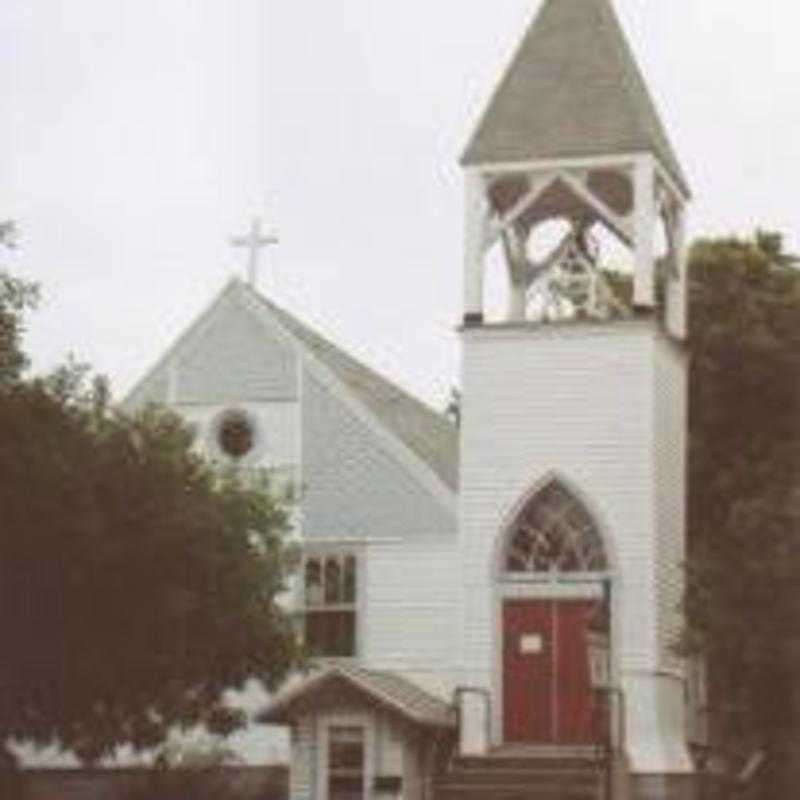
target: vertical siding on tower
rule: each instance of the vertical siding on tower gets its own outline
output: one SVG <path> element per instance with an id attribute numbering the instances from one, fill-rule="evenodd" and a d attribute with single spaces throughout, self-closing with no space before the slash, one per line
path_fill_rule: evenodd
<path id="1" fill-rule="evenodd" d="M 657 583 L 659 655 L 662 669 L 680 668 L 680 661 L 672 650 L 682 626 L 681 606 L 684 582 L 686 490 L 687 442 L 687 378 L 686 357 L 677 344 L 660 337 L 656 344 L 655 359 L 655 458 L 657 486 L 656 499 Z"/>
<path id="2" fill-rule="evenodd" d="M 493 558 L 496 541 L 513 508 L 536 484 L 555 473 L 579 492 L 602 525 L 619 578 L 616 586 L 617 620 L 615 649 L 625 669 L 653 669 L 658 659 L 655 578 L 653 428 L 653 352 L 655 332 L 650 321 L 603 325 L 579 324 L 516 329 L 478 329 L 465 332 L 460 513 L 464 588 L 463 613 L 465 681 L 490 687 L 498 642 L 497 623 L 493 609 Z"/>

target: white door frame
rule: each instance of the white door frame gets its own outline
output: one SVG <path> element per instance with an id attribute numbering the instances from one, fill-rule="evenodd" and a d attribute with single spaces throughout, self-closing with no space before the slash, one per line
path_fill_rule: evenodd
<path id="1" fill-rule="evenodd" d="M 330 729 L 337 727 L 358 727 L 364 729 L 364 789 L 363 800 L 371 800 L 375 774 L 375 720 L 372 714 L 365 712 L 335 712 L 337 713 L 321 714 L 318 718 L 317 780 L 318 791 L 318 800 L 329 800 L 329 755 Z"/>
<path id="2" fill-rule="evenodd" d="M 492 743 L 496 745 L 503 744 L 505 736 L 504 710 L 504 603 L 509 600 L 539 600 L 543 601 L 574 600 L 599 600 L 603 598 L 603 583 L 610 579 L 614 585 L 613 577 L 607 572 L 597 573 L 577 573 L 533 574 L 502 576 L 495 580 L 493 596 L 493 651 L 494 655 L 492 673 Z M 613 629 L 614 612 L 612 607 L 611 613 Z"/>

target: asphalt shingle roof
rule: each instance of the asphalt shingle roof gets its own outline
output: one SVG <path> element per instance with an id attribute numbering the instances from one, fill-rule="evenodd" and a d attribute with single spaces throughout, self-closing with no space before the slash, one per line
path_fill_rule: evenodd
<path id="1" fill-rule="evenodd" d="M 464 166 L 642 152 L 652 152 L 688 195 L 688 184 L 610 0 L 547 0 L 527 33 L 490 101 L 461 159 Z"/>
<path id="2" fill-rule="evenodd" d="M 302 347 L 306 349 L 341 382 L 356 400 L 370 412 L 385 429 L 402 443 L 437 475 L 445 485 L 455 492 L 458 488 L 459 456 L 459 433 L 447 418 L 352 356 L 303 322 L 238 279 L 232 279 L 210 306 L 174 344 L 152 369 L 135 385 L 123 402 L 123 408 L 131 409 L 147 401 L 166 402 L 166 366 L 185 345 L 202 330 L 202 324 L 226 299 L 245 298 L 260 306 L 268 316 Z"/>
<path id="3" fill-rule="evenodd" d="M 340 380 L 379 421 L 437 474 L 446 485 L 455 490 L 458 486 L 459 443 L 457 430 L 443 414 L 436 411 L 356 359 L 289 313 L 246 285 L 240 284 L 263 304 L 278 322 Z"/>
<path id="4" fill-rule="evenodd" d="M 411 721 L 423 726 L 445 728 L 455 727 L 455 715 L 453 707 L 439 698 L 425 691 L 406 679 L 392 672 L 369 670 L 353 665 L 334 665 L 313 671 L 303 679 L 287 686 L 283 691 L 279 692 L 257 717 L 260 722 L 284 724 L 290 721 L 294 704 L 303 699 L 310 699 L 318 692 L 338 681 L 342 681 L 370 700 L 389 709 Z"/>

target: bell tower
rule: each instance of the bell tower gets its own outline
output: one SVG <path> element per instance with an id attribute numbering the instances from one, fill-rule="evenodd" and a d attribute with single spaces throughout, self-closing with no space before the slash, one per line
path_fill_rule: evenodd
<path id="1" fill-rule="evenodd" d="M 687 280 L 685 269 L 685 214 L 691 191 L 610 0 L 545 0 L 493 94 L 461 160 L 465 175 L 464 277 L 460 519 L 465 618 L 462 641 L 465 685 L 483 687 L 491 698 L 491 748 L 529 737 L 531 744 L 570 744 L 562 738 L 582 735 L 573 719 L 558 726 L 568 693 L 574 718 L 581 688 L 567 687 L 569 667 L 560 655 L 544 665 L 550 647 L 581 654 L 581 636 L 562 645 L 566 619 L 579 619 L 578 605 L 607 598 L 615 744 L 632 774 L 632 797 L 686 797 L 692 770 L 684 735 L 684 668 L 671 647 L 680 628 L 685 505 Z M 509 298 L 501 320 L 487 317 L 484 292 L 489 252 L 505 271 Z M 512 693 L 526 662 L 553 682 L 537 702 Z M 544 255 L 534 255 L 549 221 L 560 220 L 561 230 Z M 538 729 L 523 715 L 541 715 L 536 703 L 548 703 L 554 721 Z M 594 560 L 575 558 L 591 528 Z"/>
<path id="2" fill-rule="evenodd" d="M 547 0 L 498 86 L 461 160 L 466 173 L 465 204 L 464 324 L 482 323 L 485 254 L 498 241 L 502 242 L 510 283 L 509 322 L 525 319 L 527 302 L 573 249 L 566 240 L 543 263 L 533 264 L 525 254 L 539 224 L 554 217 L 568 220 L 574 228 L 572 242 L 598 226 L 607 230 L 630 251 L 634 266 L 633 307 L 640 312 L 649 312 L 657 305 L 657 284 L 662 283 L 669 332 L 678 339 L 685 335 L 685 282 L 682 270 L 685 208 L 690 196 L 686 180 L 609 0 Z M 655 241 L 660 226 L 666 246 L 662 257 L 656 257 Z M 603 314 L 602 308 L 589 306 L 589 315 Z"/>

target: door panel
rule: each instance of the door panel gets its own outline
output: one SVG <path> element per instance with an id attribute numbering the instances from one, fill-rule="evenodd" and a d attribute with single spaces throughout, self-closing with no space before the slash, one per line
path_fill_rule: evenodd
<path id="1" fill-rule="evenodd" d="M 505 740 L 509 742 L 547 742 L 552 740 L 553 722 L 552 686 L 554 677 L 553 646 L 553 604 L 549 602 L 524 602 L 507 602 L 504 607 L 504 726 Z"/>
<path id="2" fill-rule="evenodd" d="M 505 741 L 545 744 L 586 744 L 596 742 L 587 648 L 587 627 L 595 604 L 590 601 L 525 600 L 505 602 L 503 610 L 503 697 Z"/>
<path id="3" fill-rule="evenodd" d="M 365 744 L 364 729 L 360 727 L 344 727 L 334 726 L 329 729 L 328 758 L 328 800 L 363 800 L 365 785 Z"/>
<path id="4" fill-rule="evenodd" d="M 557 710 L 556 742 L 570 744 L 589 744 L 596 741 L 587 642 L 587 627 L 596 604 L 590 602 L 558 602 L 557 611 L 558 645 L 556 649 L 557 699 Z"/>

